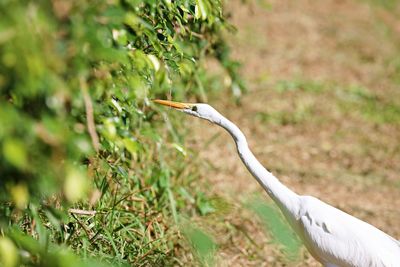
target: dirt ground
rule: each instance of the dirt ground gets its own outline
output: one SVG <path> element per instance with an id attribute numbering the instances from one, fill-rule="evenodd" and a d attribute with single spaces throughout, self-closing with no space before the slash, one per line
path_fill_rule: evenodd
<path id="1" fill-rule="evenodd" d="M 226 5 L 232 16 L 231 21 L 239 30 L 232 39 L 233 54 L 242 64 L 242 73 L 248 84 L 248 93 L 242 96 L 240 106 L 235 105 L 230 96 L 222 94 L 210 99 L 210 103 L 240 127 L 247 136 L 250 146 L 258 159 L 284 183 L 297 193 L 316 197 L 378 227 L 396 238 L 400 238 L 400 53 L 400 7 L 387 9 L 370 1 L 353 0 L 299 1 L 279 0 L 242 3 L 238 1 L 229 1 Z M 200 159 L 205 162 L 202 171 L 205 185 L 210 188 L 210 194 L 221 200 L 226 208 L 215 214 L 199 218 L 199 222 L 213 234 L 219 247 L 217 266 L 320 266 L 303 247 L 299 261 L 287 262 L 279 247 L 271 242 L 271 237 L 261 221 L 246 205 L 252 196 L 260 194 L 267 202 L 271 201 L 244 167 L 236 153 L 234 143 L 224 131 L 203 121 L 188 119 L 195 129 L 188 146 L 200 154 Z M 210 145 L 205 148 L 204 144 L 209 141 Z"/>

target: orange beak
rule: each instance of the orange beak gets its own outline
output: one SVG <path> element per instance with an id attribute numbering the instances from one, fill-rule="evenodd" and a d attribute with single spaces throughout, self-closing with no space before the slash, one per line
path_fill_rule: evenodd
<path id="1" fill-rule="evenodd" d="M 166 100 L 162 100 L 156 99 L 157 100 L 153 100 L 153 102 L 166 106 L 168 106 L 177 109 L 186 109 L 191 108 L 191 104 L 178 102 L 170 101 Z"/>

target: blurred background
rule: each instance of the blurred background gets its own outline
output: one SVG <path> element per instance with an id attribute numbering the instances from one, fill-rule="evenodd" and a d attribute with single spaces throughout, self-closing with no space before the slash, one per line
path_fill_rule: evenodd
<path id="1" fill-rule="evenodd" d="M 233 1 L 191 0 L 162 1 L 146 0 L 70 1 L 56 0 L 48 1 L 8 0 L 0 2 L 0 181 L 0 265 L 7 267 L 22 266 L 156 266 L 319 266 L 289 228 L 276 207 L 243 166 L 229 135 L 217 127 L 174 111 L 152 105 L 151 99 L 158 98 L 189 102 L 207 102 L 240 127 L 246 135 L 253 152 L 262 163 L 284 183 L 299 194 L 312 195 L 376 226 L 396 238 L 400 239 L 400 176 L 400 3 L 395 0 L 377 0 L 273 1 L 261 0 Z"/>
<path id="2" fill-rule="evenodd" d="M 241 128 L 247 136 L 251 148 L 260 161 L 284 183 L 299 194 L 312 195 L 378 227 L 396 238 L 400 237 L 399 219 L 400 159 L 400 9 L 398 1 L 365 1 L 351 0 L 329 1 L 247 1 L 245 5 L 238 1 L 229 1 L 226 6 L 231 15 L 230 20 L 237 29 L 236 34 L 228 38 L 234 55 L 242 64 L 241 72 L 247 83 L 247 93 L 240 97 L 240 105 L 234 105 L 226 95 L 219 94 L 210 98 L 209 102 Z M 221 248 L 218 252 L 220 266 L 319 266 L 304 249 L 300 247 L 300 257 L 287 264 L 288 255 L 298 249 L 279 225 L 269 209 L 275 207 L 244 167 L 236 153 L 234 144 L 226 132 L 201 121 L 190 121 L 196 129 L 189 145 L 194 147 L 206 164 L 202 170 L 203 175 L 215 195 L 220 196 L 233 206 L 226 214 L 202 222 L 213 226 L 209 229 L 216 235 Z M 259 215 L 260 222 L 254 219 L 254 207 Z M 212 143 L 204 150 L 204 144 L 207 140 Z"/>

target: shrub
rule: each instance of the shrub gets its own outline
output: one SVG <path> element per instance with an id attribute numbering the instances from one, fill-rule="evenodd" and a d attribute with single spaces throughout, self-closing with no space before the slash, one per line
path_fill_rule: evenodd
<path id="1" fill-rule="evenodd" d="M 158 113 L 149 108 L 151 98 L 168 96 L 175 99 L 204 94 L 203 78 L 206 71 L 202 63 L 207 56 L 212 56 L 219 60 L 232 80 L 231 87 L 237 92 L 242 86 L 236 74 L 237 64 L 229 59 L 227 47 L 221 33 L 230 27 L 224 20 L 221 1 L 201 0 L 156 1 L 152 0 L 66 1 L 61 0 L 43 1 L 6 0 L 0 3 L 0 153 L 0 195 L 1 207 L 0 232 L 0 262 L 13 267 L 18 261 L 30 265 L 66 266 L 81 264 L 98 264 L 88 260 L 82 262 L 75 254 L 86 260 L 91 256 L 117 264 L 168 264 L 174 260 L 174 248 L 178 240 L 173 222 L 178 220 L 178 212 L 190 199 L 195 192 L 185 189 L 195 175 L 195 169 L 188 169 L 181 144 L 184 134 L 171 127 L 167 133 L 157 126 Z M 171 113 L 171 125 L 182 125 Z"/>

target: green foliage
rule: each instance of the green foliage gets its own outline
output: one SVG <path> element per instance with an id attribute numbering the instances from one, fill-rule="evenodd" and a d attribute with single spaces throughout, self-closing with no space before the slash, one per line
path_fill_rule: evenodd
<path id="1" fill-rule="evenodd" d="M 318 81 L 313 80 L 309 80 L 299 79 L 298 78 L 294 80 L 282 80 L 278 81 L 274 87 L 275 90 L 282 93 L 284 92 L 291 91 L 301 90 L 305 92 L 318 93 L 319 93 L 326 89 L 326 85 Z"/>
<path id="2" fill-rule="evenodd" d="M 151 98 L 169 96 L 178 100 L 191 96 L 198 97 L 205 93 L 203 60 L 209 55 L 217 58 L 230 77 L 232 90 L 236 94 L 244 88 L 236 73 L 238 65 L 229 59 L 229 50 L 222 37 L 222 32 L 231 28 L 224 20 L 221 1 L 200 0 L 156 1 L 151 0 L 99 1 L 49 1 L 9 0 L 0 2 L 0 175 L 0 233 L 7 236 L 1 241 L 2 247 L 10 247 L 10 239 L 17 248 L 27 251 L 21 262 L 30 265 L 43 265 L 48 258 L 55 259 L 47 262 L 52 266 L 73 265 L 81 260 L 69 252 L 63 253 L 61 248 L 68 247 L 86 259 L 92 257 L 115 264 L 162 265 L 174 262 L 174 245 L 178 239 L 173 221 L 179 220 L 177 214 L 186 204 L 197 205 L 201 213 L 209 213 L 211 209 L 201 197 L 192 202 L 198 192 L 183 189 L 193 181 L 195 169 L 187 164 L 186 152 L 180 144 L 185 134 L 175 131 L 183 123 L 170 116 L 168 133 L 161 130 L 158 113 L 149 107 Z M 14 258 L 6 259 L 13 266 Z"/>
<path id="3" fill-rule="evenodd" d="M 196 254 L 203 266 L 212 266 L 214 262 L 214 255 L 216 251 L 217 247 L 211 236 L 199 228 L 197 227 L 187 225 L 184 230 L 184 233 L 187 237 L 193 248 L 196 252 Z"/>
<path id="4" fill-rule="evenodd" d="M 340 101 L 338 105 L 345 113 L 349 113 L 352 111 L 357 111 L 363 118 L 378 124 L 395 124 L 400 122 L 400 107 L 399 102 L 395 99 L 384 99 L 373 93 L 372 93 L 367 89 L 361 86 L 356 85 L 353 85 L 337 90 L 337 95 Z"/>
<path id="5" fill-rule="evenodd" d="M 296 94 L 297 96 L 309 94 L 313 97 L 316 95 L 329 94 L 337 100 L 338 107 L 346 114 L 357 113 L 367 120 L 379 124 L 394 124 L 400 121 L 400 107 L 396 98 L 391 99 L 373 92 L 373 90 L 364 87 L 360 85 L 342 85 L 332 81 L 319 81 L 297 78 L 293 80 L 281 80 L 274 84 L 273 89 L 281 94 Z M 285 110 L 275 110 L 267 112 L 259 112 L 256 116 L 260 121 L 280 125 L 291 125 L 303 122 L 310 119 L 315 114 L 315 106 L 313 102 L 302 102 L 300 96 L 294 104 L 289 111 Z M 396 76 L 393 76 L 393 81 L 397 84 Z"/>
<path id="6" fill-rule="evenodd" d="M 264 112 L 260 112 L 256 114 L 256 118 L 258 118 L 261 122 L 266 123 L 270 123 L 278 125 L 293 125 L 301 123 L 307 120 L 313 115 L 314 111 L 312 106 L 308 103 L 304 104 L 300 103 L 295 105 L 295 111 L 280 111 Z"/>
<path id="7" fill-rule="evenodd" d="M 68 248 L 64 247 L 56 247 L 51 244 L 46 248 L 44 244 L 30 236 L 26 235 L 16 228 L 12 228 L 8 233 L 18 247 L 24 250 L 36 253 L 37 257 L 36 261 L 40 262 L 40 266 L 61 266 L 59 267 L 68 266 L 83 266 L 81 267 L 108 266 L 91 260 L 86 259 L 84 261 L 72 253 Z M 5 267 L 6 266 L 17 266 L 12 264 L 11 260 L 8 260 L 8 265 L 6 261 Z M 7 253 L 15 253 L 18 251 L 9 250 L 11 249 L 9 247 Z M 10 242 L 9 246 L 14 246 L 14 243 Z M 10 258 L 9 254 L 6 257 Z M 1 240 L 4 242 L 5 239 Z"/>
<path id="8" fill-rule="evenodd" d="M 206 197 L 204 193 L 200 192 L 196 197 L 196 205 L 198 208 L 201 215 L 206 215 L 215 211 L 215 208 L 213 207 L 211 202 Z"/>
<path id="9" fill-rule="evenodd" d="M 301 245 L 300 241 L 280 213 L 277 208 L 267 203 L 260 198 L 256 198 L 248 202 L 250 208 L 255 212 L 264 224 L 267 231 L 272 237 L 274 242 L 279 245 L 285 255 L 290 260 L 295 261 L 299 256 L 299 252 Z"/>
<path id="10" fill-rule="evenodd" d="M 367 2 L 371 3 L 371 4 L 379 6 L 389 10 L 392 10 L 399 6 L 398 1 L 396 0 L 367 0 Z"/>

